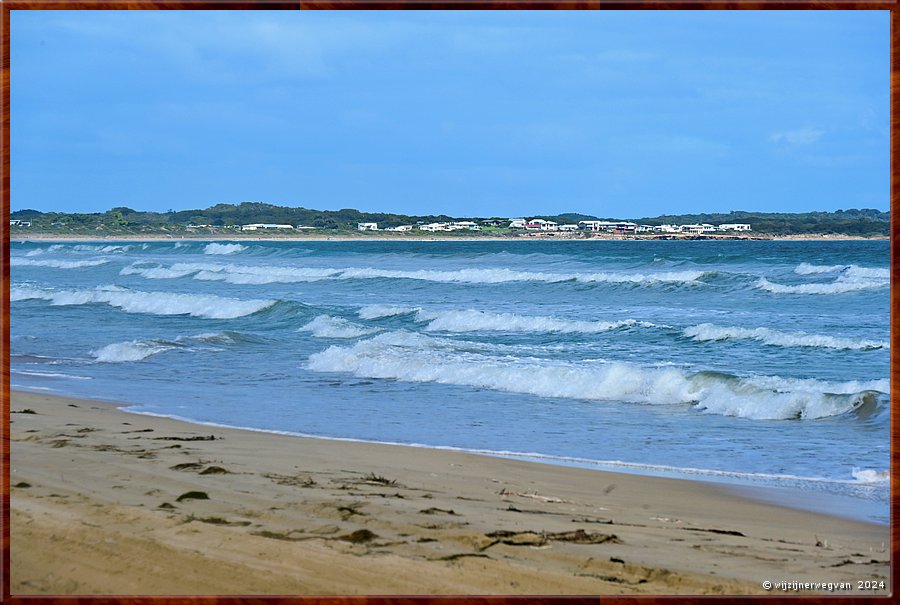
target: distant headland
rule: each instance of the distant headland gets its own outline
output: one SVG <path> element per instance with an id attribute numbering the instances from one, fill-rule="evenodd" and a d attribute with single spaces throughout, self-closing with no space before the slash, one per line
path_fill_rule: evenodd
<path id="1" fill-rule="evenodd" d="M 739 211 L 677 215 L 625 219 L 574 213 L 520 217 L 457 217 L 445 215 L 409 215 L 367 212 L 350 209 L 333 211 L 281 206 L 255 202 L 246 202 L 239 204 L 220 204 L 201 210 L 146 212 L 119 206 L 103 213 L 68 213 L 21 210 L 10 213 L 10 235 L 15 238 L 135 237 L 258 238 L 329 238 L 352 239 L 364 237 L 411 239 L 465 238 L 618 239 L 759 239 L 862 238 L 883 239 L 889 237 L 889 213 L 873 209 L 851 209 L 832 212 L 772 213 Z"/>

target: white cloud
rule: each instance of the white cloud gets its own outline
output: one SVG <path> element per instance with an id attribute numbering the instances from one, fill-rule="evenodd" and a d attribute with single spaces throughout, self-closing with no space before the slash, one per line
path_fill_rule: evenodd
<path id="1" fill-rule="evenodd" d="M 776 143 L 784 142 L 790 145 L 808 145 L 817 142 L 826 133 L 822 129 L 806 127 L 801 129 L 789 131 L 782 131 L 774 133 L 769 137 L 769 140 Z"/>

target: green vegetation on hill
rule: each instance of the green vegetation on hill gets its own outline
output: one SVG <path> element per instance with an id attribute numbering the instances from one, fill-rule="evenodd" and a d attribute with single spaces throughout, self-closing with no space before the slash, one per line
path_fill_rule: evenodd
<path id="1" fill-rule="evenodd" d="M 769 213 L 737 211 L 727 213 L 715 213 L 680 215 L 666 215 L 650 218 L 643 218 L 633 221 L 647 225 L 707 223 L 717 225 L 725 223 L 750 223 L 754 233 L 775 235 L 826 234 L 838 234 L 858 236 L 889 236 L 890 213 L 872 209 L 851 209 L 832 212 L 786 213 Z"/>
<path id="2" fill-rule="evenodd" d="M 125 207 L 117 207 L 102 213 L 63 213 L 22 210 L 11 213 L 11 219 L 31 221 L 31 227 L 11 226 L 12 233 L 47 232 L 63 234 L 122 235 L 137 234 L 220 233 L 230 227 L 256 223 L 272 223 L 311 227 L 327 233 L 356 232 L 358 222 L 376 222 L 381 229 L 403 225 L 461 220 L 485 221 L 491 219 L 500 221 L 500 226 L 490 232 L 504 232 L 509 217 L 452 217 L 445 215 L 412 216 L 399 214 L 362 212 L 354 209 L 331 211 L 287 207 L 255 202 L 247 202 L 239 204 L 219 204 L 206 209 L 160 212 L 144 212 Z M 889 232 L 889 213 L 871 209 L 852 209 L 832 212 L 788 213 L 733 212 L 661 216 L 635 219 L 619 217 L 601 217 L 605 220 L 627 220 L 646 225 L 708 223 L 716 225 L 724 223 L 750 223 L 754 234 L 785 235 L 818 234 L 841 234 L 857 236 L 887 236 Z M 564 224 L 601 218 L 579 213 L 564 213 L 555 215 L 529 216 L 522 218 L 542 218 Z M 209 225 L 213 227 L 192 228 L 188 225 Z"/>

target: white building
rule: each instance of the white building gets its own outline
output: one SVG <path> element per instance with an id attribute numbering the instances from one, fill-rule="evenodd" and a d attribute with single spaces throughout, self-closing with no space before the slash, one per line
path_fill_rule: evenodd
<path id="1" fill-rule="evenodd" d="M 558 230 L 564 232 L 573 232 L 579 230 L 579 226 L 576 224 L 564 224 L 558 226 Z"/>
<path id="2" fill-rule="evenodd" d="M 451 230 L 463 230 L 480 231 L 481 227 L 474 222 L 470 221 L 457 221 L 450 224 Z"/>
<path id="3" fill-rule="evenodd" d="M 377 223 L 358 223 L 358 231 L 366 231 L 368 230 L 377 231 L 378 229 Z"/>
<path id="4" fill-rule="evenodd" d="M 556 231 L 558 227 L 558 223 L 537 218 L 529 220 L 525 224 L 525 229 L 529 230 L 552 231 Z"/>
<path id="5" fill-rule="evenodd" d="M 294 229 L 293 225 L 287 224 L 249 224 L 247 225 L 241 225 L 241 230 L 253 231 L 257 230 L 274 229 Z"/>
<path id="6" fill-rule="evenodd" d="M 450 231 L 449 224 L 442 222 L 435 222 L 437 223 L 424 224 L 419 226 L 418 229 L 424 231 L 432 232 L 445 231 Z"/>
<path id="7" fill-rule="evenodd" d="M 722 224 L 718 226 L 718 231 L 751 231 L 751 224 Z"/>
<path id="8" fill-rule="evenodd" d="M 654 232 L 661 233 L 679 233 L 683 230 L 681 225 L 664 224 L 653 228 Z"/>
<path id="9" fill-rule="evenodd" d="M 630 233 L 635 233 L 637 229 L 637 224 L 623 221 L 605 221 L 590 220 L 578 222 L 578 227 L 585 230 L 597 232 Z"/>
<path id="10" fill-rule="evenodd" d="M 412 225 L 400 225 L 402 226 L 392 227 L 384 229 L 385 231 L 402 232 L 412 231 L 413 227 Z"/>
<path id="11" fill-rule="evenodd" d="M 578 225 L 580 229 L 597 232 L 602 231 L 614 231 L 617 224 L 616 222 L 593 220 L 586 221 L 580 221 Z"/>
<path id="12" fill-rule="evenodd" d="M 681 232 L 691 234 L 702 234 L 704 231 L 703 226 L 698 224 L 687 224 L 685 225 L 681 225 Z"/>
<path id="13" fill-rule="evenodd" d="M 518 218 L 516 219 L 511 219 L 508 228 L 511 229 L 525 229 L 526 223 L 525 219 Z"/>

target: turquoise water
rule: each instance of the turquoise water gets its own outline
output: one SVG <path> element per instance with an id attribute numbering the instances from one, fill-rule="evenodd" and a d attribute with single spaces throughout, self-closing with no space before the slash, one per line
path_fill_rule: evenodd
<path id="1" fill-rule="evenodd" d="M 856 499 L 868 518 L 887 522 L 889 449 L 889 242 L 526 241 L 218 242 L 142 242 L 12 243 L 11 366 L 13 387 L 129 402 L 132 410 L 220 424 L 309 435 L 456 448 L 620 471 L 799 489 L 814 494 Z"/>

